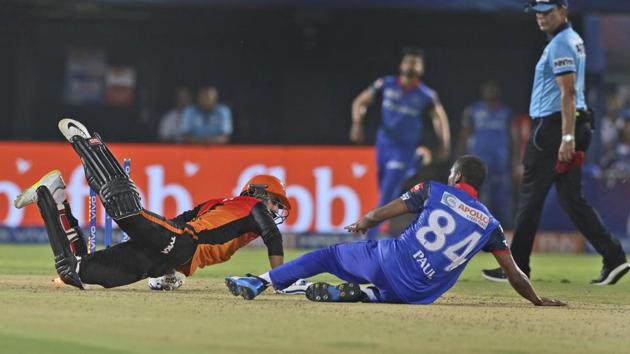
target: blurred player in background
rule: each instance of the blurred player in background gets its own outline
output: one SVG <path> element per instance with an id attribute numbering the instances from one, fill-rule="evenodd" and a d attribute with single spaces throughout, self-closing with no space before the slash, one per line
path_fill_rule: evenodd
<path id="1" fill-rule="evenodd" d="M 526 9 L 536 13 L 536 19 L 539 29 L 547 35 L 549 40 L 536 66 L 529 112 L 533 120 L 532 128 L 523 159 L 524 173 L 519 195 L 519 203 L 511 249 L 518 267 L 529 277 L 530 273 L 530 258 L 545 199 L 551 186 L 555 184 L 561 205 L 577 228 L 603 258 L 603 267 L 599 277 L 590 282 L 596 285 L 614 284 L 630 270 L 630 265 L 619 242 L 606 227 L 593 207 L 587 202 L 582 193 L 582 167 L 586 151 L 590 144 L 593 128 L 593 118 L 587 107 L 585 99 L 585 88 L 586 54 L 583 40 L 572 28 L 568 20 L 568 4 L 566 0 L 532 0 Z M 482 270 L 483 277 L 492 281 L 506 281 L 506 276 L 501 269 Z"/>
<path id="2" fill-rule="evenodd" d="M 512 193 L 512 185 L 511 160 L 516 160 L 516 150 L 513 146 L 517 133 L 512 124 L 513 115 L 511 109 L 501 102 L 501 89 L 496 82 L 491 81 L 484 84 L 481 88 L 481 100 L 472 104 L 465 109 L 462 118 L 462 127 L 457 150 L 458 155 L 468 152 L 479 157 L 487 164 L 487 179 L 480 193 L 480 199 L 488 208 L 496 218 L 502 222 L 503 226 L 509 227 L 512 223 L 511 207 Z"/>
<path id="3" fill-rule="evenodd" d="M 139 194 L 134 182 L 130 179 L 98 135 L 92 136 L 82 124 L 70 119 L 62 119 L 59 124 L 60 130 L 81 158 L 88 183 L 92 189 L 98 193 L 107 212 L 130 238 L 129 242 L 119 243 L 112 247 L 88 255 L 83 235 L 66 199 L 64 182 L 59 171 L 52 171 L 19 195 L 14 203 L 17 208 L 22 208 L 30 204 L 37 203 L 45 223 L 55 259 L 56 270 L 64 283 L 83 289 L 85 284 L 98 284 L 108 288 L 126 285 L 148 277 L 158 277 L 167 274 L 172 277 L 155 283 L 162 289 L 171 290 L 182 285 L 183 279 L 173 275 L 174 268 L 188 277 L 198 268 L 227 261 L 240 248 L 260 236 L 267 247 L 270 266 L 274 268 L 284 263 L 282 237 L 277 225 L 285 220 L 290 209 L 284 186 L 277 178 L 267 175 L 255 175 L 243 188 L 240 196 L 209 200 L 172 219 L 167 219 L 142 208 Z"/>
<path id="4" fill-rule="evenodd" d="M 161 142 L 174 143 L 181 143 L 183 138 L 181 130 L 183 112 L 192 102 L 192 96 L 189 87 L 178 87 L 175 92 L 175 107 L 164 114 L 159 123 L 158 136 Z"/>
<path id="5" fill-rule="evenodd" d="M 353 302 L 362 301 L 392 303 L 429 304 L 433 302 L 454 285 L 469 260 L 480 251 L 492 252 L 516 291 L 535 305 L 546 306 L 559 306 L 565 304 L 560 301 L 538 297 L 529 280 L 516 266 L 509 250 L 500 224 L 477 199 L 477 190 L 482 186 L 485 176 L 485 166 L 482 160 L 472 155 L 459 157 L 452 167 L 447 185 L 431 181 L 418 184 L 400 197 L 383 206 L 369 212 L 357 222 L 346 227 L 349 231 L 363 233 L 380 222 L 405 213 L 416 213 L 417 217 L 399 237 L 380 241 L 368 240 L 340 244 L 308 253 L 260 276 L 228 277 L 225 282 L 233 295 L 240 295 L 247 299 L 252 299 L 270 285 L 277 289 L 285 288 L 300 278 L 306 278 L 322 273 L 330 273 L 348 282 L 335 286 L 325 283 L 314 283 L 307 288 L 306 295 L 309 300 L 329 302 Z M 370 283 L 375 286 L 362 289 L 358 285 Z"/>
<path id="6" fill-rule="evenodd" d="M 401 192 L 406 178 L 416 173 L 420 163 L 416 150 L 419 145 L 423 127 L 423 121 L 426 114 L 430 115 L 434 129 L 441 143 L 441 148 L 436 157 L 444 159 L 450 154 L 450 130 L 447 115 L 438 98 L 438 94 L 421 81 L 424 71 L 424 58 L 422 52 L 415 48 L 408 48 L 403 51 L 403 56 L 399 68 L 400 72 L 398 76 L 386 76 L 378 79 L 354 99 L 352 106 L 352 124 L 350 134 L 351 142 L 362 143 L 365 135 L 363 121 L 368 108 L 380 93 L 382 100 L 382 120 L 376 136 L 376 152 L 380 195 L 378 206 L 383 206 L 398 196 Z M 367 238 L 374 239 L 379 229 L 375 226 L 368 231 Z"/>

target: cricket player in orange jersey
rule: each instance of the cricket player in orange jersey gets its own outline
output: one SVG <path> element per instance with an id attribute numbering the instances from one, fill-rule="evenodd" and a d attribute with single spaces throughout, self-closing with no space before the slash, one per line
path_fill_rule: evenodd
<path id="1" fill-rule="evenodd" d="M 99 196 L 107 212 L 129 237 L 129 241 L 89 254 L 82 233 L 66 199 L 65 184 L 58 170 L 51 171 L 17 197 L 14 203 L 17 208 L 22 208 L 30 204 L 37 203 L 45 223 L 55 260 L 55 267 L 64 283 L 83 289 L 85 284 L 98 284 L 108 288 L 127 285 L 148 277 L 157 278 L 157 288 L 168 290 L 181 285 L 180 279 L 158 278 L 175 274 L 172 270 L 177 269 L 185 275 L 191 275 L 199 268 L 227 261 L 240 248 L 260 236 L 267 247 L 270 266 L 274 268 L 283 264 L 282 236 L 277 226 L 285 220 L 291 207 L 282 182 L 271 175 L 255 175 L 242 189 L 240 196 L 214 199 L 209 200 L 170 220 L 142 208 L 138 191 L 134 183 L 126 174 L 98 134 L 90 135 L 86 127 L 79 122 L 71 119 L 62 119 L 59 123 L 59 128 L 81 158 L 88 183 Z"/>

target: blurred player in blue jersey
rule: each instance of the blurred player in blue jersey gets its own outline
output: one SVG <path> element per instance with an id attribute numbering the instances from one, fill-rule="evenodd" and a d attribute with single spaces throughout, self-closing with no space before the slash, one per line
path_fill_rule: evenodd
<path id="1" fill-rule="evenodd" d="M 352 106 L 352 123 L 350 139 L 357 144 L 364 141 L 364 130 L 363 121 L 369 105 L 373 103 L 376 96 L 380 94 L 382 98 L 382 121 L 376 137 L 376 152 L 380 195 L 378 206 L 387 204 L 401 193 L 405 180 L 417 172 L 420 162 L 416 152 L 422 133 L 424 116 L 428 113 L 431 117 L 434 129 L 442 145 L 437 158 L 447 158 L 450 153 L 450 131 L 447 115 L 438 98 L 438 94 L 421 81 L 424 71 L 424 61 L 422 52 L 414 48 L 408 48 L 403 51 L 403 57 L 399 68 L 400 72 L 398 76 L 386 76 L 378 79 L 354 99 Z M 375 239 L 378 229 L 374 227 L 368 231 L 368 239 Z"/>
<path id="2" fill-rule="evenodd" d="M 512 127 L 512 110 L 501 102 L 501 90 L 497 83 L 490 81 L 481 86 L 481 100 L 469 105 L 464 111 L 462 118 L 462 127 L 457 151 L 458 155 L 465 152 L 479 156 L 487 165 L 487 179 L 480 191 L 480 199 L 492 212 L 494 216 L 504 224 L 513 218 L 510 213 L 511 207 L 512 186 L 511 159 L 517 160 L 518 156 L 514 156 L 517 150 L 513 148 L 513 143 L 516 132 Z"/>
<path id="3" fill-rule="evenodd" d="M 468 262 L 478 251 L 492 252 L 514 288 L 519 294 L 536 305 L 549 306 L 560 306 L 565 304 L 560 301 L 538 297 L 529 280 L 518 268 L 514 262 L 499 223 L 477 199 L 477 191 L 484 181 L 486 168 L 482 160 L 475 156 L 467 155 L 459 158 L 451 169 L 447 185 L 431 181 L 417 185 L 403 195 L 384 206 L 370 211 L 357 222 L 346 227 L 347 231 L 363 233 L 381 221 L 406 213 L 417 213 L 417 217 L 398 238 L 377 241 L 367 240 L 340 244 L 308 253 L 261 276 L 229 277 L 225 281 L 231 293 L 251 300 L 270 285 L 277 289 L 288 287 L 297 280 L 325 272 L 333 274 L 347 282 L 336 286 L 325 283 L 314 283 L 305 290 L 308 300 L 330 302 L 351 302 L 364 301 L 390 303 L 430 304 L 453 286 Z M 374 284 L 362 290 L 358 284 Z"/>

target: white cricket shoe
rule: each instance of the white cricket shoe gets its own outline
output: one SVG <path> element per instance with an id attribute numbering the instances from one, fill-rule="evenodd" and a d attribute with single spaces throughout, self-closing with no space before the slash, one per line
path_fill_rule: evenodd
<path id="1" fill-rule="evenodd" d="M 28 188 L 21 192 L 14 201 L 14 206 L 19 209 L 31 204 L 37 202 L 37 193 L 36 191 L 39 186 L 46 186 L 53 196 L 56 203 L 62 203 L 66 199 L 65 194 L 65 184 L 59 170 L 52 170 Z"/>
<path id="2" fill-rule="evenodd" d="M 287 294 L 291 295 L 296 294 L 305 294 L 308 287 L 314 283 L 308 281 L 304 279 L 299 279 L 288 287 L 284 289 L 280 290 L 276 290 L 274 291 L 278 294 Z"/>
<path id="3" fill-rule="evenodd" d="M 70 142 L 72 142 L 72 137 L 78 135 L 86 139 L 90 138 L 91 136 L 88 131 L 86 127 L 81 123 L 76 120 L 68 118 L 64 118 L 59 121 L 58 126 L 59 129 L 66 139 Z"/>
<path id="4" fill-rule="evenodd" d="M 179 272 L 173 270 L 171 273 L 168 273 L 163 276 L 155 278 L 149 278 L 148 283 L 148 287 L 152 290 L 157 290 L 170 291 L 175 290 L 181 287 L 184 283 L 186 276 Z"/>

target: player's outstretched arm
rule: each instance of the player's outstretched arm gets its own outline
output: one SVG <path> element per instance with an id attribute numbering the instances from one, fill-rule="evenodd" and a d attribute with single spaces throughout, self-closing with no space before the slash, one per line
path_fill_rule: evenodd
<path id="1" fill-rule="evenodd" d="M 522 296 L 537 306 L 566 306 L 566 303 L 558 300 L 538 296 L 535 291 L 530 281 L 524 273 L 517 266 L 510 252 L 503 252 L 494 254 L 495 258 L 506 275 L 512 287 Z"/>
<path id="2" fill-rule="evenodd" d="M 374 209 L 369 212 L 356 222 L 345 227 L 347 231 L 355 233 L 365 234 L 369 228 L 377 225 L 381 222 L 389 219 L 409 212 L 407 206 L 402 199 L 397 198 L 382 207 Z"/>
<path id="3" fill-rule="evenodd" d="M 436 134 L 441 142 L 442 146 L 438 154 L 438 159 L 447 159 L 450 155 L 451 142 L 449 122 L 448 117 L 445 110 L 442 105 L 438 102 L 430 112 L 432 123 Z"/>
<path id="4" fill-rule="evenodd" d="M 374 98 L 374 94 L 371 88 L 363 90 L 353 101 L 352 106 L 352 122 L 350 134 L 350 140 L 355 143 L 362 143 L 364 139 L 363 120 L 365 115 L 367 111 L 367 107 L 372 103 Z"/>

